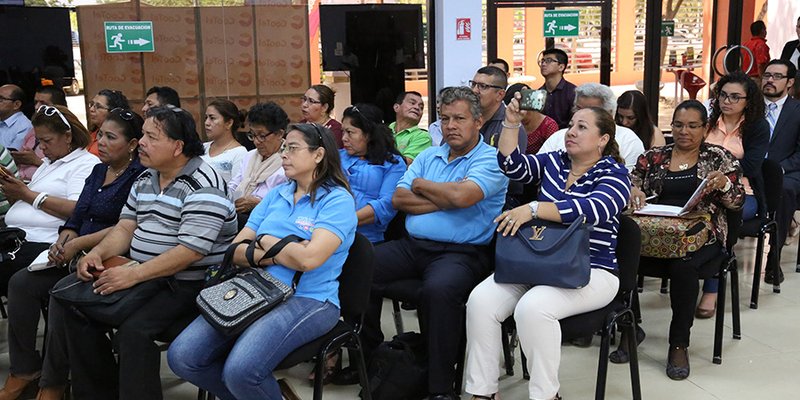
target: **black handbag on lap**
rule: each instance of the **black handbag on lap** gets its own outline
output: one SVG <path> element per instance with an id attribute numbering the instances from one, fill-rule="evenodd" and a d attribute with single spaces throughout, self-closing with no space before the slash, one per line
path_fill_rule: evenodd
<path id="1" fill-rule="evenodd" d="M 295 273 L 291 288 L 270 274 L 254 260 L 253 255 L 259 240 L 249 242 L 246 254 L 250 267 L 240 268 L 233 263 L 233 255 L 237 247 L 245 242 L 232 244 L 226 252 L 220 271 L 209 281 L 209 285 L 200 292 L 196 299 L 197 304 L 203 317 L 214 327 L 223 334 L 230 336 L 240 333 L 256 320 L 287 299 L 293 294 L 302 274 L 299 270 Z M 289 243 L 304 240 L 298 236 L 289 235 L 271 247 L 261 259 L 274 257 Z"/>
<path id="2" fill-rule="evenodd" d="M 537 285 L 544 285 L 565 288 L 581 288 L 588 284 L 590 279 L 589 238 L 593 226 L 584 222 L 586 218 L 580 217 L 568 225 L 536 219 L 522 225 L 514 236 L 497 235 L 495 253 L 495 282 L 502 283 Z"/>

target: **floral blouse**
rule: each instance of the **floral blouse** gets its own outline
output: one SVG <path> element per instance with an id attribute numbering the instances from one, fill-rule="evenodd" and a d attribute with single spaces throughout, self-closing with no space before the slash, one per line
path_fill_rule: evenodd
<path id="1" fill-rule="evenodd" d="M 727 234 L 726 209 L 736 210 L 741 208 L 744 202 L 744 188 L 741 182 L 742 174 L 742 169 L 738 160 L 734 158 L 732 154 L 721 146 L 705 143 L 700 145 L 697 167 L 698 178 L 703 179 L 713 171 L 721 171 L 732 183 L 731 189 L 726 192 L 716 191 L 704 197 L 697 206 L 696 211 L 710 213 L 715 231 L 715 237 L 724 245 Z M 647 197 L 657 196 L 654 203 L 658 203 L 658 197 L 661 192 L 664 178 L 669 170 L 673 144 L 661 147 L 655 147 L 640 156 L 631 175 L 632 186 L 636 187 L 643 191 Z"/>

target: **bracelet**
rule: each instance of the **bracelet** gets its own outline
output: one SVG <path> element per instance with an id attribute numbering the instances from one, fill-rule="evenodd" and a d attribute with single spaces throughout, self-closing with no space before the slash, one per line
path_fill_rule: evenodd
<path id="1" fill-rule="evenodd" d="M 48 194 L 44 192 L 40 192 L 31 204 L 35 209 L 40 209 L 41 206 L 48 196 Z"/>
<path id="2" fill-rule="evenodd" d="M 515 124 L 517 125 L 509 125 L 504 122 L 506 121 L 502 121 L 501 124 L 503 128 L 510 129 L 518 129 L 523 125 L 520 123 Z"/>

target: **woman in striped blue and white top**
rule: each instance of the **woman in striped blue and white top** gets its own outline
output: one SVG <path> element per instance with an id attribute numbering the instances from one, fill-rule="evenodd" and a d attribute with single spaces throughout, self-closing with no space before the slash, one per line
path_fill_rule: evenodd
<path id="1" fill-rule="evenodd" d="M 528 156 L 518 151 L 516 134 L 521 116 L 517 97 L 508 105 L 498 148 L 498 160 L 501 169 L 510 179 L 528 184 L 540 185 L 537 200 L 505 212 L 496 218 L 498 232 L 504 235 L 515 234 L 519 226 L 535 218 L 568 224 L 583 214 L 594 227 L 590 240 L 590 259 L 592 270 L 589 285 L 579 289 L 496 283 L 492 275 L 476 287 L 471 294 L 467 306 L 467 336 L 468 344 L 466 370 L 467 378 L 466 391 L 473 394 L 473 399 L 493 399 L 498 390 L 501 337 L 501 323 L 514 312 L 521 346 L 528 358 L 528 368 L 531 372 L 529 387 L 530 399 L 558 399 L 558 374 L 561 336 L 559 319 L 601 308 L 608 304 L 616 295 L 619 284 L 615 252 L 619 222 L 618 216 L 626 205 L 630 194 L 630 181 L 616 142 L 614 121 L 607 111 L 593 107 L 577 111 L 573 116 L 565 138 L 566 152 L 561 151 Z"/>

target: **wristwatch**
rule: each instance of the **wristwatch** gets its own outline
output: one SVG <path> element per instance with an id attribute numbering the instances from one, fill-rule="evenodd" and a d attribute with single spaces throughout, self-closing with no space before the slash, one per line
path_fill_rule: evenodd
<path id="1" fill-rule="evenodd" d="M 533 201 L 528 204 L 531 210 L 531 214 L 533 219 L 537 218 L 538 212 L 539 201 Z"/>

